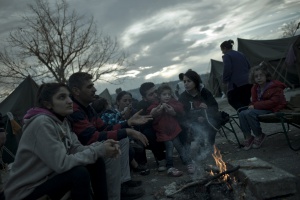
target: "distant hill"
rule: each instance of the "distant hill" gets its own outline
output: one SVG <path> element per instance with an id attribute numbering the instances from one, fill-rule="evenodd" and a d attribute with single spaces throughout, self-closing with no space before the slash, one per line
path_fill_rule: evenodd
<path id="1" fill-rule="evenodd" d="M 137 99 L 138 101 L 142 100 L 142 98 L 139 91 L 139 88 L 135 88 L 137 89 L 126 90 L 132 94 L 133 98 Z M 203 74 L 199 76 L 201 77 L 203 83 L 206 84 L 207 84 L 209 76 L 208 72 L 207 74 Z M 176 81 L 165 82 L 168 83 L 170 85 L 173 90 L 174 93 L 176 87 L 176 83 L 177 84 L 179 80 L 174 80 Z M 112 96 L 113 103 L 114 103 L 116 98 L 116 94 L 112 94 L 111 96 Z M 160 83 L 155 85 L 157 86 L 157 87 L 162 84 Z"/>

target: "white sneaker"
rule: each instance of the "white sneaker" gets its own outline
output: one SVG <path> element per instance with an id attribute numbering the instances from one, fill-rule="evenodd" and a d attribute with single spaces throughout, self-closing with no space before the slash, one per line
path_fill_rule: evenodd
<path id="1" fill-rule="evenodd" d="M 166 170 L 166 165 L 165 167 L 166 160 L 160 160 L 162 161 L 158 161 L 158 171 L 161 172 Z"/>

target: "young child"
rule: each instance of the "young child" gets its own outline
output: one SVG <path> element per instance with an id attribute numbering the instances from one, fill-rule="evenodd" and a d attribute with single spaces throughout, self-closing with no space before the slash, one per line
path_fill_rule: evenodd
<path id="1" fill-rule="evenodd" d="M 159 142 L 164 142 L 166 150 L 166 160 L 167 174 L 171 176 L 177 177 L 182 175 L 184 173 L 173 167 L 173 148 L 175 148 L 179 154 L 183 164 L 187 165 L 188 171 L 190 174 L 194 173 L 195 169 L 193 162 L 189 156 L 185 151 L 185 149 L 182 143 L 179 138 L 179 134 L 180 134 L 182 130 L 176 117 L 184 114 L 183 105 L 172 96 L 172 90 L 169 85 L 163 84 L 157 89 L 157 94 L 160 101 L 153 103 L 148 109 L 148 113 L 152 114 L 153 109 L 160 105 L 159 110 L 159 114 L 156 116 L 154 116 L 153 127 L 156 132 L 157 140 Z"/>
<path id="2" fill-rule="evenodd" d="M 246 110 L 240 111 L 239 116 L 240 126 L 245 138 L 244 145 L 244 149 L 248 150 L 251 148 L 259 148 L 262 144 L 266 137 L 266 136 L 262 131 L 258 117 L 259 115 L 277 112 L 282 109 L 286 107 L 286 101 L 283 90 L 287 87 L 285 84 L 277 80 L 272 80 L 270 72 L 268 72 L 267 67 L 262 65 L 251 68 L 249 76 L 249 80 L 253 85 L 251 92 L 252 99 L 250 104 Z M 251 129 L 254 135 L 253 137 L 251 134 Z"/>

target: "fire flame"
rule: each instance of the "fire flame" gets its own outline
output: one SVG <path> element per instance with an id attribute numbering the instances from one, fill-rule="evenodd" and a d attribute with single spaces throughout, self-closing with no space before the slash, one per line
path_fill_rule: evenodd
<path id="1" fill-rule="evenodd" d="M 222 158 L 221 152 L 220 151 L 216 146 L 215 144 L 214 146 L 214 153 L 212 155 L 215 161 L 216 165 L 219 169 L 220 173 L 221 173 L 227 170 L 226 164 L 225 163 Z M 227 181 L 229 179 L 229 175 L 227 174 L 226 174 L 222 177 L 223 179 L 223 181 Z"/>

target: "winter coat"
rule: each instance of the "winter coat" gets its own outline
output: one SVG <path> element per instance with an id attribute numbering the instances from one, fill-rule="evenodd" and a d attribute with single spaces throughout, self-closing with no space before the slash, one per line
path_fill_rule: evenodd
<path id="1" fill-rule="evenodd" d="M 167 104 L 173 107 L 176 113 L 176 116 L 173 116 L 163 111 L 162 114 L 154 118 L 153 123 L 153 127 L 156 132 L 157 141 L 160 142 L 173 140 L 182 130 L 179 124 L 177 117 L 183 115 L 184 113 L 183 105 L 178 101 L 175 99 L 171 99 Z M 155 102 L 147 109 L 148 113 L 150 113 L 152 109 L 156 107 L 160 104 L 159 102 Z"/>
<path id="2" fill-rule="evenodd" d="M 273 112 L 277 112 L 282 109 L 286 107 L 287 103 L 284 94 L 284 90 L 287 86 L 285 84 L 277 80 L 272 80 L 265 89 L 262 93 L 261 97 L 260 98 L 259 91 L 260 88 L 258 84 L 254 84 L 251 90 L 252 100 L 250 105 L 253 105 L 255 109 L 262 110 L 270 110 Z"/>
<path id="3" fill-rule="evenodd" d="M 74 167 L 93 163 L 100 157 L 105 156 L 105 148 L 103 144 L 98 142 L 90 146 L 83 146 L 78 140 L 76 135 L 70 131 L 69 123 L 66 119 L 62 120 L 58 119 L 55 115 L 48 110 L 40 108 L 33 108 L 28 111 L 24 118 L 24 123 L 22 136 L 19 144 L 14 163 L 10 172 L 9 178 L 5 187 L 5 198 L 11 200 L 18 200 L 24 198 L 34 191 L 35 188 L 54 176 L 66 172 Z"/>

